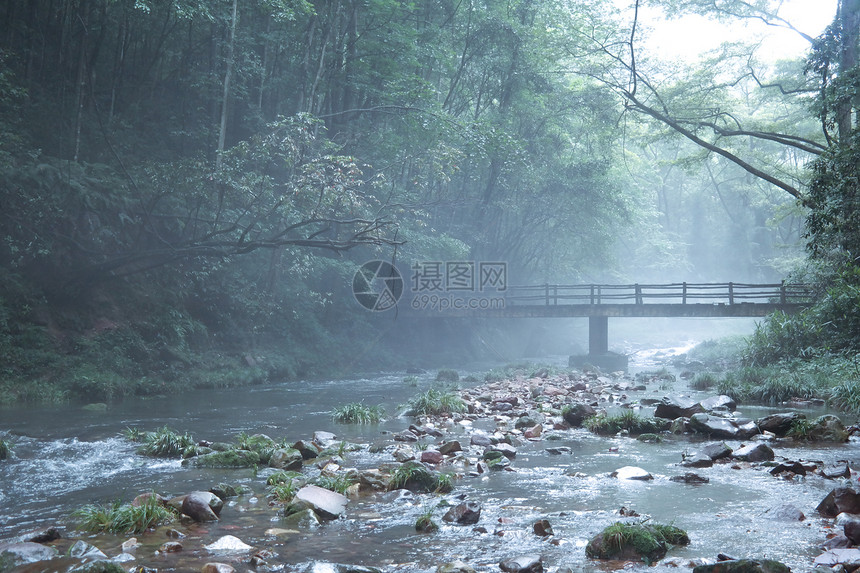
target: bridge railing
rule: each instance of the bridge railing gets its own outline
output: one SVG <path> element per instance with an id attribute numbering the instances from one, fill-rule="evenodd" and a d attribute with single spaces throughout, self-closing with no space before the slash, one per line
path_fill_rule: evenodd
<path id="1" fill-rule="evenodd" d="M 748 283 L 684 283 L 663 284 L 633 284 L 617 285 L 603 284 L 563 285 L 551 284 L 524 286 L 509 286 L 505 294 L 506 304 L 521 305 L 551 305 L 650 304 L 779 304 L 784 305 L 805 303 L 811 299 L 811 290 L 808 285 L 793 283 L 752 284 Z"/>

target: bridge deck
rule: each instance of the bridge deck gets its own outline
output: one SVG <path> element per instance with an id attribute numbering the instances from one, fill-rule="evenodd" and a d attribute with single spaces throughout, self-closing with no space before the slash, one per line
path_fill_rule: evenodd
<path id="1" fill-rule="evenodd" d="M 776 311 L 795 312 L 811 303 L 812 296 L 808 285 L 783 283 L 765 284 L 733 283 L 670 283 L 672 284 L 586 285 L 562 285 L 510 286 L 500 292 L 471 293 L 466 297 L 426 294 L 415 295 L 410 306 L 414 310 L 435 310 L 435 316 L 512 317 L 762 317 Z"/>

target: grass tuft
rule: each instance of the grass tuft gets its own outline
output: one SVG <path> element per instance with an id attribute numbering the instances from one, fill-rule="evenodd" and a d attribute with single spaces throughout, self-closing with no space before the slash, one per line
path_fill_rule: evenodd
<path id="1" fill-rule="evenodd" d="M 408 405 L 413 415 L 436 415 L 448 413 L 463 412 L 467 410 L 466 403 L 455 392 L 445 392 L 432 388 L 413 398 L 409 401 Z"/>
<path id="2" fill-rule="evenodd" d="M 366 405 L 360 402 L 352 402 L 336 408 L 332 411 L 332 418 L 335 422 L 349 424 L 377 424 L 383 420 L 385 413 L 385 409 L 380 405 Z"/>
<path id="3" fill-rule="evenodd" d="M 151 496 L 138 506 L 116 502 L 109 506 L 87 505 L 75 511 L 72 515 L 78 525 L 82 530 L 92 533 L 113 533 L 117 534 L 142 533 L 156 526 L 173 522 L 176 518 L 176 514 L 170 509 L 161 504 L 157 496 Z"/>
<path id="4" fill-rule="evenodd" d="M 192 448 L 196 445 L 194 438 L 188 433 L 181 435 L 166 426 L 153 432 L 147 432 L 144 437 L 143 444 L 138 450 L 140 454 L 149 456 L 160 457 L 165 457 L 182 456 L 187 449 Z"/>

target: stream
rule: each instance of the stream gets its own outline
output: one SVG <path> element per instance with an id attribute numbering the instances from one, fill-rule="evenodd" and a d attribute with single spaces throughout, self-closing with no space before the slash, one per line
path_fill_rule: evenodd
<path id="1" fill-rule="evenodd" d="M 247 486 L 252 492 L 227 501 L 218 522 L 190 526 L 180 553 L 157 554 L 155 550 L 166 540 L 163 531 L 139 535 L 135 562 L 125 564 L 126 570 L 142 565 L 161 571 L 198 571 L 205 561 L 232 562 L 237 571 L 249 571 L 248 555 L 209 557 L 202 546 L 228 534 L 276 555 L 268 570 L 328 572 L 335 562 L 371 566 L 387 571 L 433 572 L 442 563 L 462 559 L 479 571 L 499 571 L 498 562 L 529 553 L 540 554 L 547 571 L 690 571 L 690 561 L 714 560 L 719 552 L 742 558 L 778 559 L 798 571 L 809 570 L 834 522 L 819 517 L 814 508 L 840 482 L 811 475 L 788 480 L 774 477 L 763 466 L 734 469 L 730 463 L 693 471 L 711 480 L 705 485 L 689 485 L 668 480 L 689 470 L 677 466 L 685 452 L 694 452 L 703 441 L 687 436 L 669 436 L 661 443 L 644 443 L 628 437 L 599 437 L 583 429 L 547 431 L 541 439 L 520 445 L 512 469 L 456 479 L 454 491 L 446 495 L 378 492 L 350 500 L 345 516 L 316 528 L 273 537 L 269 529 L 280 527 L 276 509 L 267 504 L 264 471 L 184 468 L 178 460 L 141 457 L 135 453 L 136 446 L 119 435 L 128 427 L 151 431 L 164 426 L 210 441 L 234 441 L 238 433 L 263 433 L 275 439 L 309 439 L 317 429 L 334 432 L 340 440 L 364 445 L 392 438 L 388 434 L 406 429 L 413 419 L 393 416 L 379 425 L 347 425 L 331 422 L 331 409 L 352 401 L 384 405 L 389 414 L 433 384 L 432 373 L 419 376 L 416 383 L 404 383 L 404 372 L 359 379 L 276 384 L 241 389 L 194 391 L 179 396 L 113 403 L 106 412 L 93 412 L 73 406 L 0 410 L 0 432 L 14 443 L 13 457 L 0 463 L 0 543 L 26 531 L 62 524 L 72 536 L 69 513 L 85 504 L 129 501 L 141 493 L 153 491 L 171 497 L 224 482 Z M 618 519 L 621 506 L 661 523 L 676 525 L 689 533 L 691 544 L 671 549 L 666 559 L 652 568 L 641 564 L 587 560 L 584 547 L 593 536 Z M 778 459 L 857 462 L 860 442 L 853 440 L 845 444 L 818 446 L 779 442 L 772 445 Z M 446 509 L 434 507 L 442 500 L 454 505 L 464 498 L 482 503 L 479 527 L 448 524 L 440 520 Z M 673 383 L 648 384 L 645 390 L 624 392 L 630 401 L 687 393 L 700 399 L 712 394 L 690 391 L 680 377 Z M 348 467 L 373 468 L 393 461 L 390 452 L 372 453 L 367 449 L 345 455 Z M 445 440 L 460 438 L 465 444 L 472 429 L 495 430 L 491 419 L 449 424 Z M 679 350 L 667 349 L 634 355 L 630 370 L 655 368 Z M 112 557 L 118 555 L 127 536 L 79 535 Z M 656 478 L 646 482 L 612 479 L 607 474 L 623 466 L 640 466 Z M 804 521 L 770 519 L 766 510 L 791 503 L 807 515 Z M 436 533 L 418 534 L 413 527 L 418 516 L 430 510 L 441 529 Z M 531 524 L 542 517 L 549 520 L 555 533 L 551 541 L 534 535 Z M 741 406 L 740 412 L 751 419 L 791 409 Z M 570 452 L 555 456 L 546 449 L 566 447 Z M 812 419 L 824 410 L 800 410 Z M 651 415 L 654 408 L 642 408 L 640 414 Z M 735 449 L 741 442 L 726 441 Z"/>

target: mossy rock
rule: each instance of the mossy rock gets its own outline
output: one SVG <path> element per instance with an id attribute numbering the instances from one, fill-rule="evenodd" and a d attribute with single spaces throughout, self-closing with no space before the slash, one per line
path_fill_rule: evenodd
<path id="1" fill-rule="evenodd" d="M 606 528 L 586 545 L 586 555 L 590 558 L 641 561 L 652 564 L 665 556 L 670 546 L 675 545 L 686 545 L 690 542 L 686 532 L 674 526 L 651 524 L 617 522 Z"/>
<path id="2" fill-rule="evenodd" d="M 697 566 L 693 569 L 693 573 L 790 573 L 790 568 L 780 562 L 771 560 L 754 560 L 742 559 L 719 562 L 715 564 Z"/>
<path id="3" fill-rule="evenodd" d="M 125 569 L 118 563 L 105 560 L 100 560 L 85 564 L 70 570 L 69 573 L 126 573 Z"/>
<path id="4" fill-rule="evenodd" d="M 260 455 L 256 452 L 248 450 L 235 450 L 217 451 L 207 454 L 183 460 L 183 465 L 192 465 L 197 467 L 214 468 L 250 468 L 261 463 Z"/>
<path id="5" fill-rule="evenodd" d="M 428 493 L 436 491 L 439 485 L 439 477 L 436 472 L 428 468 L 423 463 L 412 461 L 408 461 L 400 465 L 393 473 L 389 485 L 389 489 L 405 489 L 419 493 L 423 492 Z"/>

